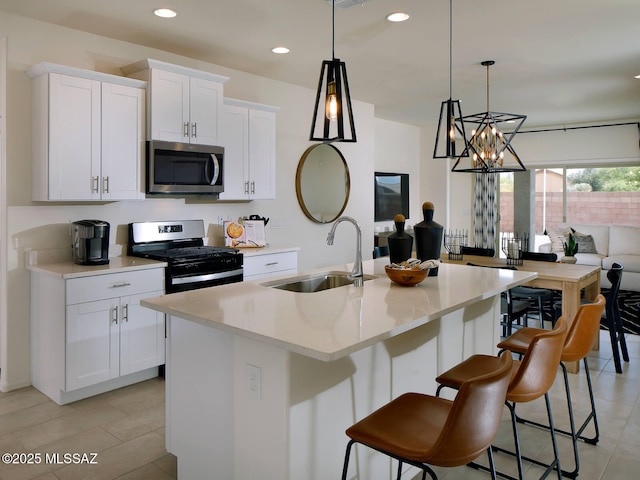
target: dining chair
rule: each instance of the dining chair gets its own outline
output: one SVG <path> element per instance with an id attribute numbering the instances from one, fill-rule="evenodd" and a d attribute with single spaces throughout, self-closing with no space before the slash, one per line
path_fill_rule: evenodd
<path id="1" fill-rule="evenodd" d="M 528 314 L 530 307 L 529 302 L 524 300 L 515 300 L 510 292 L 514 289 L 510 289 L 502 293 L 500 298 L 501 302 L 500 309 L 502 332 L 502 337 L 507 337 L 513 333 L 513 327 L 514 323 L 525 327 L 528 326 Z M 512 270 L 518 270 L 513 266 L 488 266 L 467 262 L 467 266 L 472 266 L 490 268 L 498 268 Z"/>
<path id="2" fill-rule="evenodd" d="M 494 450 L 512 455 L 516 457 L 519 480 L 524 479 L 523 459 L 546 468 L 543 479 L 555 469 L 559 480 L 562 478 L 560 462 L 554 428 L 552 411 L 548 392 L 555 380 L 567 332 L 567 326 L 564 318 L 560 316 L 553 330 L 544 330 L 533 337 L 521 359 L 513 362 L 511 378 L 507 392 L 505 404 L 510 412 L 515 449 L 515 453 L 500 447 L 492 446 Z M 550 464 L 526 457 L 521 452 L 515 408 L 516 403 L 530 402 L 544 396 L 545 400 L 554 457 Z M 467 379 L 495 369 L 496 359 L 506 355 L 512 355 L 504 352 L 500 357 L 476 354 L 436 378 L 438 385 L 436 397 L 445 386 L 457 390 Z M 486 466 L 473 463 L 471 467 L 486 470 Z M 502 472 L 497 473 L 502 477 L 512 479 L 515 478 Z"/>
<path id="3" fill-rule="evenodd" d="M 525 286 L 519 286 L 511 289 L 512 298 L 515 300 L 531 302 L 535 302 L 537 306 L 537 313 L 540 323 L 540 328 L 544 328 L 544 309 L 543 307 L 546 303 L 549 307 L 548 314 L 552 324 L 552 328 L 555 322 L 554 303 L 554 292 L 548 289 Z M 557 262 L 557 254 L 553 253 L 535 252 L 530 252 L 526 251 L 522 253 L 523 260 L 527 260 L 553 262 Z"/>
<path id="4" fill-rule="evenodd" d="M 389 256 L 389 250 L 388 245 L 383 245 L 385 246 L 375 246 L 373 250 L 373 259 L 374 259 L 385 256 Z"/>
<path id="5" fill-rule="evenodd" d="M 343 480 L 347 479 L 350 455 L 353 444 L 359 443 L 384 454 L 398 461 L 397 480 L 401 478 L 403 463 L 422 469 L 422 480 L 428 474 L 433 480 L 438 478 L 431 466 L 450 467 L 465 465 L 486 451 L 488 456 L 492 478 L 496 478 L 492 453 L 490 446 L 498 430 L 511 374 L 513 361 L 508 354 L 496 360 L 493 368 L 481 374 L 467 379 L 460 386 L 455 399 L 450 400 L 420 393 L 404 393 L 347 429 L 346 433 L 350 440 L 347 445 L 342 476 Z"/>
<path id="6" fill-rule="evenodd" d="M 466 246 L 462 246 L 462 255 L 471 255 L 491 257 L 495 257 L 495 250 L 490 248 L 472 247 Z"/>
<path id="7" fill-rule="evenodd" d="M 588 361 L 588 356 L 599 334 L 600 321 L 606 302 L 604 296 L 599 294 L 593 303 L 585 304 L 580 306 L 568 330 L 562 352 L 560 364 L 563 374 L 569 416 L 570 432 L 555 428 L 555 432 L 571 436 L 573 445 L 575 468 L 571 471 L 563 471 L 563 475 L 573 479 L 577 477 L 580 465 L 577 440 L 580 439 L 589 444 L 596 445 L 599 439 L 599 429 Z M 580 427 L 576 429 L 568 373 L 565 363 L 579 361 L 583 361 L 591 407 L 591 411 Z M 516 354 L 523 355 L 536 335 L 546 330 L 535 328 L 523 328 L 499 343 L 498 348 L 502 351 L 506 350 Z M 517 422 L 534 425 L 549 430 L 549 426 L 517 416 Z M 584 431 L 591 421 L 593 421 L 595 432 L 593 437 L 582 436 Z"/>
<path id="8" fill-rule="evenodd" d="M 605 322 L 609 331 L 616 373 L 622 373 L 622 368 L 620 356 L 622 353 L 622 358 L 625 362 L 629 362 L 629 356 L 624 332 L 621 319 L 618 298 L 623 270 L 623 266 L 618 263 L 613 263 L 611 267 L 607 272 L 607 278 L 611 284 L 611 286 L 607 294 L 607 303 L 604 314 L 602 318 Z"/>

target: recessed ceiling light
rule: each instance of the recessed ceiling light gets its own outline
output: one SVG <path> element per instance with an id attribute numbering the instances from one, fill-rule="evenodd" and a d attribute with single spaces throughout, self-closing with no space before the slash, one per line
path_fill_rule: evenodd
<path id="1" fill-rule="evenodd" d="M 640 79 L 640 73 L 639 75 L 635 75 L 635 77 L 633 78 Z"/>
<path id="2" fill-rule="evenodd" d="M 407 20 L 410 18 L 409 14 L 401 12 L 396 12 L 390 14 L 386 17 L 388 21 L 395 22 L 402 22 Z"/>
<path id="3" fill-rule="evenodd" d="M 159 8 L 154 11 L 155 15 L 159 17 L 166 18 L 171 18 L 176 17 L 177 13 L 173 10 L 168 8 Z"/>
<path id="4" fill-rule="evenodd" d="M 285 54 L 290 52 L 289 48 L 283 46 L 280 46 L 272 48 L 272 52 L 278 54 Z"/>

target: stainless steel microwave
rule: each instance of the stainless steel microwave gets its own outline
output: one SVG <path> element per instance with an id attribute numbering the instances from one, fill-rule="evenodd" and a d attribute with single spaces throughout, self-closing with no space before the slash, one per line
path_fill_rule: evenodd
<path id="1" fill-rule="evenodd" d="M 224 191 L 223 179 L 224 159 L 224 147 L 194 144 L 159 141 L 147 141 L 146 190 L 148 194 L 168 194 L 172 195 L 193 194 L 218 194 Z"/>

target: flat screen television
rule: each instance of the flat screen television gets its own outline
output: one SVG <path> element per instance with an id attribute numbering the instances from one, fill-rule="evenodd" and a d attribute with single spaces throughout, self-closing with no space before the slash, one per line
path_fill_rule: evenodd
<path id="1" fill-rule="evenodd" d="M 401 173 L 375 172 L 374 181 L 374 202 L 375 206 L 374 221 L 392 221 L 396 214 L 402 213 L 409 220 L 409 174 Z"/>

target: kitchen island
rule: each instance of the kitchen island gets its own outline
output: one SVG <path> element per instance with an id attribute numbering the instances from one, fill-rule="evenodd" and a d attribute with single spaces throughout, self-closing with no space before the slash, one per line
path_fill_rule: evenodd
<path id="1" fill-rule="evenodd" d="M 350 285 L 312 293 L 298 293 L 270 287 L 274 279 L 245 282 L 144 299 L 141 305 L 167 314 L 166 425 L 167 450 L 178 457 L 178 476 L 181 480 L 218 479 L 320 479 L 339 478 L 347 439 L 344 429 L 398 395 L 407 391 L 434 393 L 436 376 L 474 353 L 495 353 L 499 335 L 500 292 L 536 278 L 537 273 L 442 264 L 437 277 L 428 277 L 416 287 L 402 287 L 391 282 L 384 273 L 385 258 L 363 262 L 365 275 L 374 276 L 358 288 Z M 392 478 L 389 459 L 363 450 L 350 467 L 355 474 L 356 466 L 362 478 Z M 351 265 L 341 265 L 306 274 L 328 271 L 351 271 Z"/>

